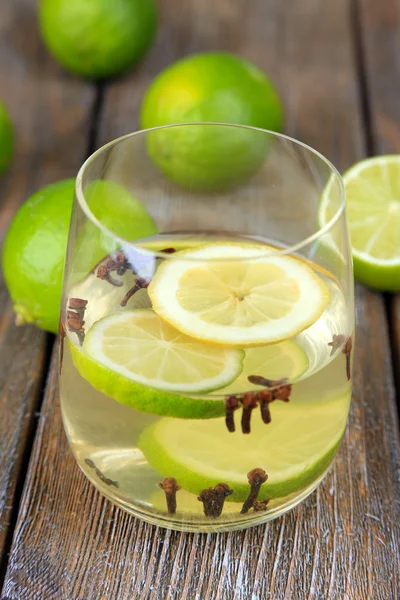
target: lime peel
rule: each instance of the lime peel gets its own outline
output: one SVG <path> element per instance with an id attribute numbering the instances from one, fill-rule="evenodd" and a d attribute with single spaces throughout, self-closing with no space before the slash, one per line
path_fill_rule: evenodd
<path id="1" fill-rule="evenodd" d="M 191 340 L 165 323 L 150 309 L 138 309 L 133 311 L 123 311 L 112 314 L 96 322 L 88 332 L 82 350 L 70 342 L 72 358 L 80 374 L 96 389 L 121 403 L 149 413 L 187 418 L 213 418 L 224 414 L 224 401 L 180 396 L 184 391 L 199 394 L 226 386 L 238 376 L 242 369 L 244 351 L 213 347 Z M 163 367 L 161 372 L 158 365 Z"/>
<path id="2" fill-rule="evenodd" d="M 346 171 L 343 176 L 347 198 L 347 211 L 352 248 L 355 278 L 365 284 L 383 291 L 400 291 L 400 155 L 383 155 L 362 160 Z M 333 208 L 330 202 L 329 185 L 323 195 L 319 215 L 320 226 L 325 225 L 330 219 Z"/>
<path id="3" fill-rule="evenodd" d="M 70 340 L 68 340 L 69 347 L 73 362 L 79 373 L 93 388 L 120 403 L 131 407 L 142 412 L 162 416 L 172 416 L 184 419 L 210 419 L 223 416 L 225 412 L 225 406 L 223 401 L 217 400 L 185 397 L 180 395 L 157 391 L 149 388 L 117 374 L 92 359 L 88 356 Z"/>
<path id="4" fill-rule="evenodd" d="M 184 430 L 175 419 L 162 419 L 146 428 L 139 439 L 138 445 L 151 466 L 162 476 L 174 476 L 185 490 L 198 495 L 202 489 L 224 482 L 235 491 L 229 499 L 238 502 L 244 501 L 249 493 L 247 474 L 253 467 L 263 468 L 269 475 L 268 481 L 262 486 L 259 500 L 284 497 L 305 488 L 326 471 L 338 449 L 346 423 L 349 394 L 337 399 L 322 403 L 281 404 L 274 407 L 274 420 L 267 426 L 260 421 L 255 421 L 251 438 L 240 433 L 235 434 L 227 432 L 222 418 L 208 422 L 189 422 Z M 299 427 L 304 420 L 309 420 L 310 428 Z M 293 464 L 290 464 L 290 451 L 293 451 Z M 301 429 L 305 432 L 300 440 L 299 433 Z"/>
<path id="5" fill-rule="evenodd" d="M 199 394 L 218 389 L 232 382 L 242 370 L 243 351 L 209 346 L 188 337 L 166 323 L 151 309 L 132 310 L 112 314 L 96 322 L 87 335 L 84 344 L 84 349 L 87 354 L 114 372 L 136 382 L 163 391 L 194 393 Z"/>

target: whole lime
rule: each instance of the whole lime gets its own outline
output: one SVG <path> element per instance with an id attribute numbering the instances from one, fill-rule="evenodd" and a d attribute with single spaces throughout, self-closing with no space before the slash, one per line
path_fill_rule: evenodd
<path id="1" fill-rule="evenodd" d="M 19 323 L 32 322 L 41 328 L 54 332 L 58 331 L 59 313 L 63 271 L 67 245 L 68 232 L 74 194 L 74 179 L 68 179 L 47 186 L 33 195 L 24 203 L 15 216 L 5 238 L 2 260 L 5 280 L 12 299 Z"/>
<path id="2" fill-rule="evenodd" d="M 0 174 L 4 172 L 11 160 L 13 152 L 14 141 L 13 128 L 11 120 L 7 111 L 3 103 L 0 100 Z"/>
<path id="3" fill-rule="evenodd" d="M 42 37 L 51 54 L 67 69 L 74 73 L 92 78 L 103 78 L 116 75 L 124 71 L 141 58 L 152 42 L 156 30 L 157 14 L 155 0 L 41 0 L 39 7 L 39 25 Z"/>
<path id="4" fill-rule="evenodd" d="M 12 299 L 19 323 L 29 322 L 54 333 L 58 331 L 63 274 L 68 242 L 68 236 L 74 195 L 75 179 L 67 179 L 47 186 L 33 195 L 24 203 L 15 216 L 7 233 L 4 243 L 2 261 L 5 280 Z M 112 181 L 99 181 L 91 183 L 87 194 L 87 200 L 92 213 L 107 227 L 130 239 L 152 235 L 156 230 L 155 224 L 141 203 L 122 186 Z M 78 259 L 80 268 L 86 268 L 85 276 L 95 263 L 107 254 L 111 236 L 106 236 L 89 220 L 85 220 L 79 230 L 72 254 L 71 270 L 73 269 L 74 259 Z M 116 240 L 112 249 L 116 247 Z"/>
<path id="5" fill-rule="evenodd" d="M 141 108 L 141 127 L 148 128 L 170 124 L 203 122 L 239 124 L 281 132 L 283 125 L 283 108 L 278 94 L 273 84 L 261 70 L 249 61 L 228 53 L 209 52 L 190 56 L 177 62 L 160 73 L 147 90 Z M 199 125 L 158 130 L 148 134 L 148 148 L 151 158 L 165 174 L 176 183 L 185 187 L 203 190 L 222 190 L 243 181 L 255 171 L 264 157 L 268 146 L 268 136 L 252 129 L 203 126 Z"/>

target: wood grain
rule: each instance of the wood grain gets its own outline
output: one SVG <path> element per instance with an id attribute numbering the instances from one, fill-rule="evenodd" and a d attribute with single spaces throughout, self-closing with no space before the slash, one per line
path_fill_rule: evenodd
<path id="1" fill-rule="evenodd" d="M 374 154 L 400 153 L 400 65 L 399 61 L 400 51 L 400 4 L 395 0 L 383 0 L 379 2 L 372 0 L 359 0 L 360 27 L 364 68 L 366 76 L 366 89 L 369 105 L 369 125 L 371 132 L 372 150 Z M 398 385 L 400 385 L 400 295 L 389 297 L 388 302 L 394 359 L 396 367 Z"/>
<path id="2" fill-rule="evenodd" d="M 395 373 L 395 380 L 397 385 L 397 389 L 399 389 L 400 383 L 400 295 L 396 295 L 389 300 L 389 325 L 391 332 L 392 347 L 393 361 Z M 400 398 L 398 394 L 397 400 L 398 406 L 398 416 L 400 409 Z"/>
<path id="3" fill-rule="evenodd" d="M 15 154 L 12 166 L 0 183 L 0 245 L 14 213 L 23 200 L 38 187 L 55 179 L 75 173 L 84 154 L 86 143 L 85 121 L 93 98 L 93 92 L 87 85 L 70 80 L 61 73 L 41 46 L 36 31 L 35 3 L 31 0 L 3 0 L 0 4 L 0 95 L 12 115 L 15 126 Z M 0 519 L 0 563 L 3 563 L 12 511 L 16 501 L 16 488 L 27 449 L 31 443 L 30 436 L 36 419 L 35 415 L 41 396 L 45 365 L 46 335 L 32 327 L 16 328 L 11 303 L 0 273 Z"/>
<path id="4" fill-rule="evenodd" d="M 54 358 L 13 543 L 2 600 L 176 600 L 371 600 L 396 600 L 399 596 L 399 446 L 394 409 L 394 391 L 387 328 L 382 297 L 359 287 L 357 297 L 357 342 L 354 402 L 346 437 L 332 471 L 308 500 L 282 518 L 267 525 L 242 532 L 213 535 L 182 534 L 152 527 L 121 512 L 100 496 L 85 479 L 75 465 L 63 433 L 57 399 L 56 366 Z M 200 49 L 225 48 L 248 56 L 273 75 L 286 100 L 287 131 L 316 146 L 343 167 L 362 156 L 363 149 L 357 90 L 346 1 L 298 0 L 253 0 L 250 7 L 246 0 L 196 1 L 163 0 L 161 28 L 156 46 L 135 75 L 115 83 L 107 93 L 102 128 L 102 141 L 134 129 L 141 93 L 155 72 L 175 57 Z"/>
<path id="5" fill-rule="evenodd" d="M 395 0 L 381 0 L 377 3 L 373 0 L 355 0 L 358 7 L 361 48 L 362 67 L 365 73 L 365 82 L 368 101 L 368 115 L 371 132 L 374 153 L 380 154 L 391 153 L 400 153 L 400 108 L 398 100 L 400 89 L 400 64 L 398 59 L 400 50 L 400 4 Z"/>

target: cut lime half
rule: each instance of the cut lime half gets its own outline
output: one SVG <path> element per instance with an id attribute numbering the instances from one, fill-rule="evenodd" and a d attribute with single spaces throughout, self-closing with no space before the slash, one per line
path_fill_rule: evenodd
<path id="1" fill-rule="evenodd" d="M 123 311 L 112 314 L 95 323 L 86 336 L 82 350 L 71 343 L 72 357 L 79 372 L 93 387 L 120 402 L 150 413 L 188 418 L 204 418 L 223 415 L 223 403 L 211 400 L 183 397 L 177 394 L 202 394 L 226 386 L 238 376 L 242 369 L 243 351 L 210 346 L 189 338 L 164 322 L 150 309 Z"/>
<path id="2" fill-rule="evenodd" d="M 266 426 L 258 419 L 254 419 L 251 436 L 244 436 L 240 432 L 228 433 L 222 418 L 209 421 L 188 421 L 184 428 L 177 420 L 166 418 L 158 421 L 147 428 L 140 437 L 138 444 L 149 463 L 161 476 L 174 476 L 185 490 L 197 494 L 203 489 L 221 482 L 226 483 L 235 491 L 229 499 L 235 501 L 243 501 L 250 492 L 246 473 L 255 468 L 262 468 L 268 473 L 268 481 L 261 488 L 259 499 L 284 497 L 305 487 L 317 479 L 328 467 L 336 452 L 346 424 L 350 395 L 345 395 L 329 402 L 312 403 L 303 402 L 286 404 L 275 403 L 273 422 Z"/>
<path id="3" fill-rule="evenodd" d="M 353 255 L 355 277 L 362 283 L 381 290 L 400 291 L 400 155 L 386 155 L 367 159 L 358 163 L 345 172 L 343 176 L 347 199 L 347 211 Z M 335 208 L 330 201 L 329 185 L 323 196 L 319 214 L 320 224 L 325 225 L 333 216 Z"/>

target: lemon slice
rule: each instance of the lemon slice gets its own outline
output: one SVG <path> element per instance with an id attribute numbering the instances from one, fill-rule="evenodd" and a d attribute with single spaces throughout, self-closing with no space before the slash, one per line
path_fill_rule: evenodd
<path id="1" fill-rule="evenodd" d="M 302 261 L 285 255 L 270 255 L 276 249 L 264 246 L 227 242 L 222 242 L 180 252 L 171 260 L 166 260 L 158 269 L 148 290 L 154 309 L 162 318 L 181 331 L 194 338 L 211 343 L 237 347 L 244 347 L 269 344 L 291 338 L 314 323 L 320 316 L 330 301 L 329 289 L 322 279 Z"/>
<path id="2" fill-rule="evenodd" d="M 277 380 L 286 379 L 291 382 L 297 379 L 307 370 L 309 363 L 306 353 L 299 345 L 291 341 L 285 341 L 277 344 L 260 347 L 246 349 L 243 364 L 243 369 L 239 376 L 231 384 L 216 392 L 220 395 L 235 395 L 250 391 L 260 390 L 260 386 L 254 385 L 248 381 L 248 376 L 253 375 L 258 375 L 273 380 Z"/>
<path id="3" fill-rule="evenodd" d="M 139 438 L 138 445 L 153 468 L 162 476 L 174 476 L 185 490 L 197 494 L 203 489 L 221 482 L 227 483 L 235 492 L 228 500 L 243 501 L 249 493 L 247 473 L 255 467 L 263 468 L 268 474 L 268 481 L 261 489 L 259 499 L 283 497 L 305 487 L 317 479 L 327 469 L 335 454 L 345 429 L 350 399 L 350 393 L 324 402 L 292 402 L 288 405 L 275 403 L 273 421 L 267 426 L 255 418 L 250 437 L 239 432 L 230 433 L 226 430 L 223 418 L 209 421 L 187 421 L 184 427 L 175 419 L 164 418 L 147 427 Z"/>
<path id="4" fill-rule="evenodd" d="M 86 354 L 102 365 L 120 376 L 146 386 L 167 392 L 204 393 L 225 386 L 238 376 L 242 367 L 243 351 L 210 346 L 192 339 L 178 331 L 157 316 L 151 309 L 126 312 L 115 313 L 95 323 L 86 337 L 83 347 Z"/>
<path id="5" fill-rule="evenodd" d="M 356 164 L 343 175 L 347 199 L 347 211 L 354 263 L 355 277 L 361 282 L 381 290 L 400 291 L 400 155 L 387 155 L 366 159 Z M 321 225 L 327 224 L 335 212 L 335 207 L 330 195 L 329 184 L 322 199 L 319 215 Z"/>

